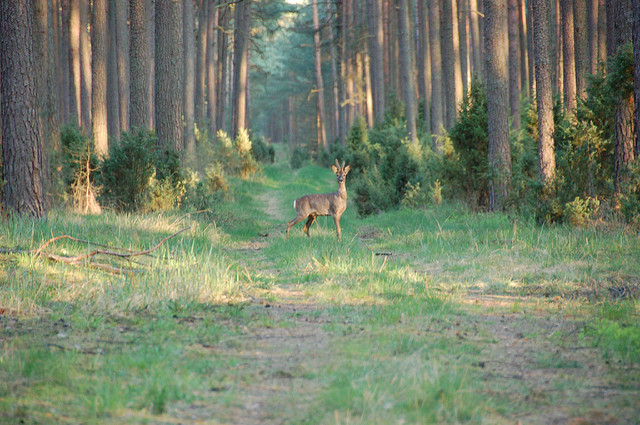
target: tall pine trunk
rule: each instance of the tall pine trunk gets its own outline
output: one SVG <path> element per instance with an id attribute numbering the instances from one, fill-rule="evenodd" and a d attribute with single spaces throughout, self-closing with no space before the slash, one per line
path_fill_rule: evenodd
<path id="1" fill-rule="evenodd" d="M 490 209 L 495 212 L 503 207 L 508 195 L 511 182 L 511 157 L 509 139 L 508 83 L 509 79 L 507 63 L 508 48 L 507 25 L 507 6 L 505 0 L 485 0 L 485 41 L 487 96 L 488 130 L 489 144 L 488 161 L 491 172 L 489 185 Z"/>
<path id="2" fill-rule="evenodd" d="M 183 99 L 184 131 L 183 135 L 186 154 L 192 157 L 195 153 L 195 110 L 195 45 L 193 0 L 188 0 L 183 3 L 183 68 Z"/>
<path id="3" fill-rule="evenodd" d="M 319 21 L 317 0 L 312 0 L 312 10 L 314 34 L 314 51 L 315 67 L 316 87 L 317 91 L 316 96 L 317 101 L 316 112 L 317 144 L 318 154 L 322 150 L 327 150 L 328 146 L 325 129 L 324 96 L 324 85 L 322 73 L 320 30 L 320 25 Z"/>
<path id="4" fill-rule="evenodd" d="M 218 29 L 219 11 L 216 0 L 204 0 L 210 3 L 208 8 L 207 31 L 206 66 L 207 70 L 207 118 L 209 137 L 213 139 L 216 135 L 218 127 L 217 125 L 218 87 Z"/>
<path id="5" fill-rule="evenodd" d="M 155 23 L 156 33 L 155 62 L 156 66 L 155 79 L 155 97 L 156 101 L 155 116 L 157 142 L 160 149 L 174 149 L 181 152 L 184 148 L 183 135 L 183 123 L 182 80 L 183 76 L 182 51 L 183 45 L 181 24 L 182 20 L 182 3 L 171 0 L 156 0 L 156 19 Z"/>
<path id="6" fill-rule="evenodd" d="M 108 134 L 107 91 L 107 0 L 94 0 L 92 14 L 91 30 L 92 60 L 92 130 L 95 150 L 98 157 L 106 157 L 108 154 Z"/>
<path id="7" fill-rule="evenodd" d="M 132 129 L 149 129 L 148 119 L 149 111 L 148 86 L 149 58 L 148 49 L 146 21 L 146 9 L 145 0 L 130 0 L 130 75 L 131 90 L 130 97 L 130 124 Z"/>
<path id="8" fill-rule="evenodd" d="M 519 17 L 518 0 L 508 0 L 508 41 L 509 47 L 508 51 L 509 65 L 509 97 L 510 113 L 512 121 L 512 125 L 514 129 L 519 129 L 521 124 L 520 114 L 521 70 L 520 66 L 521 64 L 519 28 Z"/>
<path id="9" fill-rule="evenodd" d="M 7 211 L 41 217 L 45 214 L 40 151 L 41 146 L 35 76 L 33 71 L 35 67 L 33 51 L 33 17 L 32 2 L 27 0 L 0 1 L 0 75 L 2 75 L 1 94 L 1 113 L 3 176 L 5 183 L 2 192 L 2 202 Z"/>
<path id="10" fill-rule="evenodd" d="M 384 42 L 384 31 L 382 11 L 382 0 L 366 0 L 369 32 L 369 48 L 371 72 L 371 79 L 373 102 L 374 117 L 376 122 L 382 121 L 384 117 L 385 107 L 384 56 L 383 50 Z"/>
<path id="11" fill-rule="evenodd" d="M 562 23 L 563 55 L 563 66 L 564 102 L 566 110 L 571 113 L 575 112 L 577 105 L 577 94 L 575 57 L 574 38 L 574 9 L 573 4 L 574 0 L 561 0 Z"/>
<path id="12" fill-rule="evenodd" d="M 435 152 L 439 154 L 443 154 L 443 145 L 440 137 L 444 124 L 444 115 L 442 65 L 442 57 L 441 44 L 439 41 L 441 37 L 440 25 L 441 17 L 439 0 L 428 0 L 429 39 L 433 41 L 429 44 L 431 59 L 431 84 L 432 88 L 431 97 L 431 118 L 433 138 L 433 144 Z"/>
<path id="13" fill-rule="evenodd" d="M 549 56 L 548 18 L 549 14 L 547 0 L 532 0 L 534 51 L 535 56 L 536 94 L 539 141 L 538 145 L 539 161 L 539 173 L 540 179 L 544 186 L 548 188 L 555 177 L 555 152 L 553 136 L 554 129 L 551 72 L 551 67 Z"/>
<path id="14" fill-rule="evenodd" d="M 408 14 L 408 0 L 398 0 L 398 15 L 400 58 L 400 66 L 403 101 L 405 105 L 407 135 L 409 140 L 414 143 L 418 142 L 416 119 L 417 112 L 414 80 L 412 75 L 413 67 L 411 56 L 411 51 L 410 30 Z"/>
<path id="15" fill-rule="evenodd" d="M 235 6 L 234 52 L 233 73 L 233 97 L 232 132 L 234 138 L 241 129 L 247 129 L 248 67 L 249 34 L 251 27 L 251 0 L 240 0 Z"/>

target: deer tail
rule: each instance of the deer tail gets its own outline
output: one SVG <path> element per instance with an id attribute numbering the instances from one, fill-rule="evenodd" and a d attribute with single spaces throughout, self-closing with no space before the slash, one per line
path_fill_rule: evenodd
<path id="1" fill-rule="evenodd" d="M 294 199 L 293 204 L 294 210 L 296 207 L 296 199 L 295 201 Z"/>

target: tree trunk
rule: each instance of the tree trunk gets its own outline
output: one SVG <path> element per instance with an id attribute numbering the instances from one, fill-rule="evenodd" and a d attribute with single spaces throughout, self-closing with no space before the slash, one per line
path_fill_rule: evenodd
<path id="1" fill-rule="evenodd" d="M 0 73 L 2 77 L 1 92 L 1 113 L 3 172 L 5 184 L 2 191 L 2 202 L 7 211 L 41 217 L 45 214 L 40 151 L 41 146 L 35 76 L 33 71 L 35 67 L 33 52 L 33 15 L 32 2 L 27 0 L 0 1 Z"/>
<path id="2" fill-rule="evenodd" d="M 206 53 L 207 83 L 207 119 L 209 136 L 213 141 L 216 136 L 217 131 L 218 81 L 218 29 L 219 11 L 216 0 L 204 0 L 210 3 L 208 9 L 207 32 L 207 49 Z"/>
<path id="3" fill-rule="evenodd" d="M 427 0 L 417 0 L 417 9 L 418 15 L 417 19 L 418 25 L 418 35 L 419 39 L 418 48 L 418 75 L 419 95 L 423 100 L 424 108 L 423 117 L 425 124 L 425 131 L 431 134 L 431 94 L 432 90 L 431 83 L 431 58 L 429 48 L 430 41 L 429 34 L 429 27 L 427 15 Z"/>
<path id="4" fill-rule="evenodd" d="M 80 1 L 80 50 L 81 72 L 81 90 L 80 94 L 81 106 L 81 125 L 86 134 L 89 134 L 91 128 L 91 49 L 89 27 L 89 2 Z"/>
<path id="5" fill-rule="evenodd" d="M 480 27 L 479 22 L 479 18 L 480 14 L 478 4 L 478 0 L 469 0 L 470 16 L 471 49 L 472 65 L 472 72 L 477 78 L 482 79 L 484 72 L 482 60 L 482 44 Z M 431 37 L 430 40 L 434 40 Z"/>
<path id="6" fill-rule="evenodd" d="M 576 92 L 578 97 L 582 98 L 586 95 L 587 83 L 587 76 L 590 70 L 589 55 L 588 34 L 587 30 L 588 26 L 586 0 L 574 0 L 574 24 L 575 46 Z"/>
<path id="7" fill-rule="evenodd" d="M 460 45 L 458 25 L 457 0 L 442 0 L 442 40 L 443 70 L 445 89 L 445 116 L 447 129 L 453 126 L 457 118 L 458 106 L 462 99 L 463 89 L 462 78 L 460 64 Z"/>
<path id="8" fill-rule="evenodd" d="M 120 131 L 127 131 L 129 128 L 129 101 L 130 97 L 129 62 L 129 32 L 127 22 L 128 9 L 127 4 L 127 0 L 117 0 L 111 4 L 116 4 L 116 11 L 115 15 L 116 23 L 116 42 L 118 82 L 119 110 Z"/>
<path id="9" fill-rule="evenodd" d="M 327 10 L 329 38 L 332 86 L 332 113 L 333 131 L 331 139 L 332 142 L 339 138 L 340 131 L 339 108 L 339 99 L 337 61 L 337 53 L 333 22 L 335 21 L 336 15 L 333 10 L 331 2 L 327 2 Z M 375 104 L 376 100 L 374 91 L 374 114 L 375 112 Z"/>
<path id="10" fill-rule="evenodd" d="M 230 62 L 229 45 L 227 33 L 224 31 L 218 31 L 218 43 L 219 47 L 218 60 L 218 96 L 217 119 L 217 129 L 227 129 L 226 116 L 228 109 L 228 100 L 229 84 L 228 84 L 230 68 L 228 65 Z M 228 28 L 230 20 L 230 11 L 229 6 L 225 6 L 219 10 L 219 17 L 220 27 L 224 29 Z"/>
<path id="11" fill-rule="evenodd" d="M 624 178 L 624 172 L 628 165 L 635 158 L 635 149 L 634 124 L 635 116 L 633 111 L 634 105 L 633 91 L 629 93 L 616 93 L 617 103 L 615 114 L 614 141 L 614 182 L 616 191 L 621 191 Z M 634 8 L 631 0 L 609 0 L 607 4 L 607 23 L 608 35 L 607 39 L 609 56 L 615 56 L 623 45 L 632 41 L 633 15 Z"/>
<path id="12" fill-rule="evenodd" d="M 155 0 L 145 0 L 147 19 L 147 42 L 148 62 L 149 66 L 148 68 L 147 87 L 148 93 L 147 97 L 149 105 L 148 109 L 149 109 L 147 121 L 149 128 L 155 128 Z"/>
<path id="13" fill-rule="evenodd" d="M 204 129 L 206 108 L 205 105 L 205 92 L 207 69 L 207 47 L 208 39 L 207 35 L 208 31 L 208 6 L 209 0 L 198 0 L 198 23 L 196 45 L 197 50 L 195 67 L 195 87 L 194 108 L 195 120 L 200 130 Z"/>
<path id="14" fill-rule="evenodd" d="M 38 110 L 38 127 L 40 144 L 41 160 L 40 168 L 42 171 L 43 187 L 49 190 L 51 181 L 49 174 L 47 140 L 49 133 L 47 126 L 48 122 L 47 96 L 48 58 L 54 53 L 48 50 L 47 36 L 48 20 L 47 0 L 35 0 L 33 3 L 33 21 L 34 27 L 33 34 L 34 56 L 34 67 L 36 90 L 36 102 Z M 49 193 L 46 189 L 44 193 Z"/>
<path id="15" fill-rule="evenodd" d="M 539 161 L 539 173 L 540 179 L 544 186 L 548 187 L 555 177 L 555 152 L 553 136 L 554 129 L 552 89 L 551 84 L 551 72 L 549 60 L 548 19 L 548 0 L 532 0 L 534 49 L 535 59 L 535 69 L 537 93 L 536 99 L 537 103 L 539 141 L 538 145 Z"/>
<path id="16" fill-rule="evenodd" d="M 462 95 L 468 91 L 470 82 L 470 78 L 468 66 L 469 66 L 469 58 L 467 46 L 468 28 L 467 22 L 469 15 L 468 9 L 466 6 L 466 0 L 457 0 L 458 33 L 459 37 L 460 63 L 462 86 Z"/>
<path id="17" fill-rule="evenodd" d="M 184 144 L 187 155 L 192 156 L 195 154 L 195 107 L 194 99 L 195 93 L 195 46 L 194 19 L 193 0 L 186 0 L 183 4 L 183 39 L 184 45 L 183 50 L 183 64 L 184 68 L 183 81 L 183 97 L 184 132 Z"/>
<path id="18" fill-rule="evenodd" d="M 321 52 L 320 48 L 321 44 L 320 37 L 320 26 L 318 12 L 317 0 L 312 0 L 312 12 L 314 32 L 314 45 L 315 71 L 317 94 L 316 120 L 317 136 L 317 142 L 318 154 L 322 150 L 328 150 L 328 145 L 325 130 L 324 97 L 324 86 L 322 72 Z"/>
<path id="19" fill-rule="evenodd" d="M 431 99 L 431 117 L 434 151 L 441 155 L 443 152 L 443 145 L 440 136 L 442 132 L 444 124 L 443 111 L 443 98 L 442 59 L 441 44 L 439 41 L 441 38 L 440 24 L 441 18 L 439 0 L 428 0 L 429 39 L 433 41 L 429 44 L 431 60 L 431 84 L 432 88 Z"/>
<path id="20" fill-rule="evenodd" d="M 633 18 L 634 24 L 633 31 L 634 61 L 634 88 L 635 110 L 635 130 L 636 135 L 635 148 L 635 154 L 636 158 L 640 158 L 640 2 L 636 1 L 634 4 Z"/>
<path id="21" fill-rule="evenodd" d="M 145 0 L 130 0 L 130 80 L 131 84 L 130 103 L 130 124 L 132 129 L 149 129 L 148 119 L 149 111 L 148 87 L 149 59 L 146 22 L 146 9 Z"/>
<path id="22" fill-rule="evenodd" d="M 380 122 L 384 119 L 385 107 L 384 56 L 383 50 L 384 42 L 384 28 L 382 12 L 382 0 L 366 0 L 369 32 L 369 47 L 371 71 L 371 76 L 374 117 L 376 122 Z"/>
<path id="23" fill-rule="evenodd" d="M 606 62 L 607 56 L 607 25 L 606 0 L 598 0 L 598 21 L 597 25 L 598 37 L 598 61 Z"/>
<path id="24" fill-rule="evenodd" d="M 521 89 L 520 85 L 521 79 L 520 75 L 521 71 L 520 67 L 521 63 L 519 28 L 519 17 L 518 0 L 508 0 L 508 35 L 509 51 L 508 55 L 509 59 L 509 99 L 510 111 L 513 129 L 519 129 L 521 124 L 520 113 L 520 97 Z"/>
<path id="25" fill-rule="evenodd" d="M 587 0 L 588 10 L 588 28 L 589 50 L 589 70 L 590 74 L 594 75 L 597 73 L 598 59 L 598 31 L 597 27 L 598 23 L 598 0 Z"/>
<path id="26" fill-rule="evenodd" d="M 120 121 L 120 104 L 118 70 L 117 43 L 116 32 L 117 34 L 116 17 L 116 5 L 114 1 L 108 0 L 107 37 L 108 37 L 107 52 L 107 116 L 109 138 L 117 141 L 120 137 L 121 126 Z"/>
<path id="27" fill-rule="evenodd" d="M 508 48 L 507 7 L 505 0 L 485 0 L 485 41 L 487 96 L 488 130 L 489 141 L 488 158 L 489 167 L 492 171 L 489 184 L 490 206 L 491 211 L 497 211 L 503 207 L 508 195 L 511 182 L 511 158 L 509 136 L 508 83 L 509 79 L 507 63 Z"/>
<path id="28" fill-rule="evenodd" d="M 94 0 L 93 4 L 91 30 L 92 62 L 92 129 L 95 152 L 100 157 L 106 157 L 108 154 L 108 132 L 107 109 L 107 0 Z"/>
<path id="29" fill-rule="evenodd" d="M 520 60 L 521 86 L 521 92 L 524 91 L 524 96 L 528 97 L 530 96 L 529 89 L 529 70 L 528 68 L 529 64 L 528 57 L 531 53 L 528 48 L 527 41 L 531 35 L 527 31 L 527 24 L 525 0 L 519 0 L 517 1 L 519 13 L 519 25 L 520 43 L 519 47 L 521 55 Z"/>
<path id="30" fill-rule="evenodd" d="M 156 130 L 158 147 L 162 149 L 174 149 L 181 152 L 184 148 L 182 114 L 183 116 L 182 88 L 183 68 L 182 61 L 183 57 L 182 52 L 183 45 L 181 24 L 182 20 L 182 3 L 171 0 L 156 0 L 156 38 L 155 57 L 156 69 L 155 76 L 156 80 L 155 85 L 156 112 L 155 114 Z"/>
<path id="31" fill-rule="evenodd" d="M 69 44 L 70 48 L 69 65 L 70 74 L 69 81 L 70 102 L 69 106 L 70 110 L 70 116 L 73 123 L 77 125 L 81 125 L 81 77 L 80 54 L 80 13 L 79 6 L 80 0 L 71 0 L 69 14 Z"/>
<path id="32" fill-rule="evenodd" d="M 233 95 L 232 133 L 234 138 L 241 129 L 247 129 L 247 100 L 248 92 L 247 88 L 248 78 L 248 59 L 249 41 L 251 26 L 251 10 L 252 0 L 240 0 L 235 5 L 234 52 L 233 75 Z"/>
<path id="33" fill-rule="evenodd" d="M 562 23 L 563 33 L 563 69 L 564 99 L 565 109 L 570 113 L 574 113 L 577 106 L 577 97 L 576 74 L 574 40 L 574 14 L 573 0 L 561 0 Z"/>
<path id="34" fill-rule="evenodd" d="M 405 105 L 407 135 L 409 140 L 414 143 L 418 143 L 416 119 L 417 112 L 416 103 L 415 87 L 412 73 L 413 67 L 411 56 L 411 47 L 407 0 L 398 0 L 398 15 L 400 58 L 400 67 L 402 86 L 403 101 Z"/>

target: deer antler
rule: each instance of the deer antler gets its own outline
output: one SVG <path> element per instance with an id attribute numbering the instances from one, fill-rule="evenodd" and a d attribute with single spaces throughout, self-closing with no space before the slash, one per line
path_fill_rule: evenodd
<path id="1" fill-rule="evenodd" d="M 337 159 L 337 157 L 335 160 L 337 168 L 339 169 L 341 168 L 339 163 Z"/>
<path id="2" fill-rule="evenodd" d="M 343 161 L 341 169 L 343 169 L 344 171 L 345 165 L 345 161 Z"/>

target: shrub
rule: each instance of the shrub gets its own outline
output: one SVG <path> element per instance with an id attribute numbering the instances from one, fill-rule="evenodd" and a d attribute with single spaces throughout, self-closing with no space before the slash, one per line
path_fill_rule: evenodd
<path id="1" fill-rule="evenodd" d="M 474 80 L 469 91 L 464 96 L 460 109 L 459 117 L 449 134 L 456 156 L 454 160 L 459 161 L 460 167 L 451 168 L 449 177 L 452 184 L 460 190 L 458 195 L 466 200 L 473 208 L 487 208 L 489 203 L 488 189 L 489 185 L 488 154 L 488 122 L 486 98 L 486 91 L 484 85 L 477 80 Z"/>
<path id="2" fill-rule="evenodd" d="M 168 210 L 180 205 L 186 192 L 185 178 L 182 174 L 180 159 L 177 153 L 171 150 L 160 150 L 156 148 L 156 138 L 153 133 L 138 129 L 135 133 L 123 132 L 120 143 L 110 147 L 110 156 L 103 161 L 100 174 L 100 181 L 103 187 L 101 199 L 104 203 L 117 210 L 126 211 L 144 210 L 149 211 Z"/>
<path id="3" fill-rule="evenodd" d="M 117 210 L 130 211 L 139 210 L 142 206 L 145 193 L 155 172 L 153 153 L 157 141 L 153 134 L 141 130 L 134 133 L 123 132 L 119 145 L 110 145 L 109 156 L 103 161 L 100 174 L 100 181 L 103 187 L 103 191 L 100 199 L 106 204 Z"/>
<path id="4" fill-rule="evenodd" d="M 309 158 L 308 153 L 303 149 L 297 146 L 292 152 L 290 162 L 291 168 L 295 170 L 301 168 L 304 164 Z"/>
<path id="5" fill-rule="evenodd" d="M 98 213 L 102 210 L 96 199 L 100 190 L 95 183 L 95 172 L 98 166 L 98 160 L 93 148 L 93 143 L 89 138 L 82 134 L 81 130 L 76 126 L 66 126 L 61 129 L 62 161 L 62 174 L 65 191 L 69 196 L 74 209 L 86 213 Z"/>
<path id="6" fill-rule="evenodd" d="M 275 151 L 273 146 L 268 145 L 263 136 L 261 136 L 253 140 L 252 148 L 251 152 L 254 159 L 259 162 L 266 163 L 273 163 L 275 159 Z"/>

